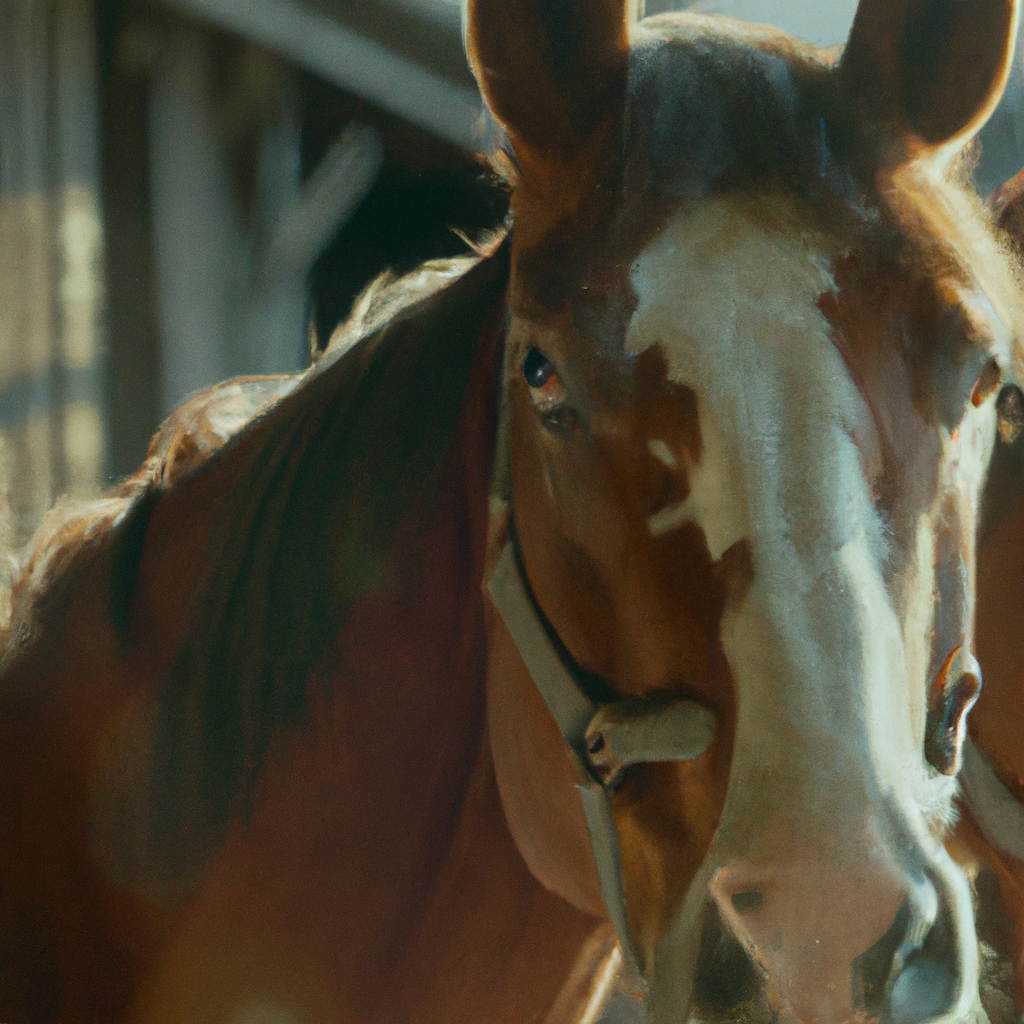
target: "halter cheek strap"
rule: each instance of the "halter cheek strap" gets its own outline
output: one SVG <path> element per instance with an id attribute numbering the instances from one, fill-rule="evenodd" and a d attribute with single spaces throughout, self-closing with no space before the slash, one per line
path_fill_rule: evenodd
<path id="1" fill-rule="evenodd" d="M 998 849 L 1020 861 L 1024 861 L 1024 807 L 1003 783 L 979 747 L 969 737 L 964 740 L 961 769 L 959 779 L 971 811 L 982 832 Z"/>
<path id="2" fill-rule="evenodd" d="M 708 750 L 715 733 L 715 716 L 706 708 L 691 700 L 625 700 L 599 706 L 590 700 L 573 671 L 553 645 L 516 555 L 514 540 L 508 540 L 488 583 L 488 590 L 531 677 L 558 726 L 571 755 L 605 905 L 621 947 L 624 964 L 639 984 L 640 978 L 628 927 L 623 886 L 620 850 L 612 806 L 612 792 L 629 766 L 648 762 L 695 759 Z"/>

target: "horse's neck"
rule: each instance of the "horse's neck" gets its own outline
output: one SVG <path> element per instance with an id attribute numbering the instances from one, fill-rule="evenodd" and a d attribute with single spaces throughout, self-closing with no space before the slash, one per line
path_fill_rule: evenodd
<path id="1" fill-rule="evenodd" d="M 311 1019 L 376 1021 L 515 1022 L 546 1017 L 594 922 L 545 890 L 530 873 L 511 839 L 498 795 L 485 723 L 486 648 L 482 593 L 494 427 L 493 358 L 484 354 L 471 375 L 459 425 L 429 503 L 414 502 L 389 545 L 379 583 L 353 600 L 310 688 L 311 700 L 301 726 L 282 731 L 271 744 L 248 822 L 238 820 L 186 916 L 173 949 L 164 958 L 146 1000 L 155 1020 L 190 1018 L 229 988 L 254 991 Z M 331 545 L 347 543 L 343 530 L 311 538 L 333 560 Z M 195 962 L 211 965 L 197 974 Z"/>
<path id="2" fill-rule="evenodd" d="M 148 1022 L 282 1019 L 516 1024 L 546 1017 L 594 922 L 546 891 L 529 872 L 510 837 L 499 799 L 484 722 L 485 644 L 481 595 L 496 401 L 494 382 L 501 315 L 492 315 L 504 272 L 492 261 L 450 288 L 453 296 L 397 327 L 394 341 L 312 377 L 198 473 L 141 480 L 145 500 L 105 518 L 56 586 L 42 587 L 35 630 L 0 688 L 9 800 L 0 800 L 18 843 L 4 851 L 19 872 L 37 866 L 24 906 L 57 929 L 39 968 L 34 945 L 20 949 L 21 924 L 0 921 L 4 984 L 30 968 L 67 978 L 68 1019 L 97 991 L 131 1008 L 125 1019 Z M 393 500 L 373 572 L 352 589 L 314 662 L 300 715 L 276 715 L 282 694 L 247 668 L 281 662 L 307 607 L 329 598 L 302 573 L 334 577 L 352 562 L 346 516 L 380 517 L 380 494 L 388 485 L 412 496 L 400 507 Z M 272 738 L 253 771 L 253 792 L 228 796 L 228 832 L 203 803 L 211 788 L 202 759 L 232 755 L 230 724 L 247 731 L 256 716 Z M 177 770 L 179 802 L 158 799 L 161 779 Z M 451 396 L 442 388 L 460 365 L 455 356 L 473 363 Z M 180 726 L 177 746 L 152 740 L 162 723 Z M 445 422 L 419 443 L 416 417 Z M 438 395 L 459 408 L 425 416 Z M 262 615 L 291 601 L 300 615 Z M 334 437 L 332 411 L 347 417 Z M 278 579 L 268 568 L 300 566 Z M 111 965 L 115 986 L 96 965 Z M 474 334 L 486 318 L 492 334 Z M 26 999 L 40 998 L 29 980 Z"/>
<path id="3" fill-rule="evenodd" d="M 461 584 L 439 550 L 429 551 L 421 566 L 425 588 L 408 600 L 377 597 L 356 608 L 338 644 L 339 677 L 332 697 L 319 700 L 305 733 L 281 738 L 271 755 L 249 827 L 234 830 L 152 988 L 151 1005 L 186 1016 L 216 995 L 202 986 L 222 986 L 232 971 L 243 971 L 236 987 L 252 987 L 251 974 L 259 973 L 259 990 L 274 1002 L 323 1019 L 338 1018 L 362 1022 L 515 1022 L 546 1017 L 594 922 L 542 888 L 529 873 L 508 832 L 497 791 L 483 720 L 483 644 L 478 601 L 458 602 Z M 448 602 L 458 614 L 440 617 L 429 599 Z M 189 966 L 198 961 L 218 966 L 199 976 Z M 248 964 L 237 966 L 239 946 L 245 948 Z"/>

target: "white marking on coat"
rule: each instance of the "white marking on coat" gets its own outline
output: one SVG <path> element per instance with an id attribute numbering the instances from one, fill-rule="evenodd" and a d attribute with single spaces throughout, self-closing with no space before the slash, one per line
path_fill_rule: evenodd
<path id="1" fill-rule="evenodd" d="M 702 455 L 689 474 L 691 491 L 686 501 L 660 510 L 647 521 L 652 533 L 673 528 L 689 517 L 701 527 L 714 559 L 742 537 L 750 540 L 754 576 L 742 599 L 726 607 L 721 637 L 737 688 L 739 711 L 730 786 L 712 857 L 723 863 L 757 848 L 781 819 L 800 836 L 820 841 L 821 886 L 806 909 L 810 920 L 857 913 L 858 892 L 831 892 L 843 879 L 840 863 L 872 864 L 874 894 L 883 914 L 895 880 L 906 878 L 906 856 L 946 861 L 921 811 L 923 793 L 937 789 L 921 755 L 920 733 L 909 710 L 923 699 L 919 652 L 905 650 L 904 626 L 886 579 L 887 538 L 866 482 L 855 437 L 870 412 L 832 338 L 832 327 L 818 307 L 822 295 L 836 288 L 830 269 L 839 245 L 804 216 L 794 200 L 766 195 L 707 199 L 674 218 L 633 264 L 632 280 L 638 303 L 626 337 L 631 353 L 659 345 L 672 377 L 697 395 Z M 904 845 L 896 849 L 888 821 L 900 820 Z M 910 614 L 915 630 L 924 623 L 921 605 Z M 926 570 L 917 582 L 927 589 L 931 581 Z"/>

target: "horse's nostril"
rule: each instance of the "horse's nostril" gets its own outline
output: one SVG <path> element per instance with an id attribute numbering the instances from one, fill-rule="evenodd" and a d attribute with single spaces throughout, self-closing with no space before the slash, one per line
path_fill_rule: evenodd
<path id="1" fill-rule="evenodd" d="M 926 730 L 925 757 L 940 773 L 953 776 L 959 769 L 967 714 L 975 703 L 982 686 L 981 670 L 972 654 L 963 646 L 959 646 L 950 654 L 939 673 L 929 709 Z"/>
<path id="2" fill-rule="evenodd" d="M 925 934 L 917 934 L 921 929 L 915 926 L 910 905 L 901 908 L 887 934 L 853 963 L 853 1004 L 872 1019 L 879 1019 L 888 1024 L 923 1024 L 947 1016 L 958 999 L 961 971 L 956 946 L 956 928 L 948 911 L 938 913 L 928 926 Z"/>
<path id="3" fill-rule="evenodd" d="M 889 1000 L 888 1012 L 885 1018 L 893 1024 L 917 1024 L 937 1018 L 948 1012 L 956 997 L 957 975 L 948 965 L 927 957 L 920 957 L 911 960 L 895 981 Z"/>
<path id="4" fill-rule="evenodd" d="M 764 903 L 764 898 L 762 892 L 752 891 L 746 891 L 733 894 L 731 897 L 731 902 L 734 909 L 737 913 L 742 913 L 754 910 L 760 907 Z"/>

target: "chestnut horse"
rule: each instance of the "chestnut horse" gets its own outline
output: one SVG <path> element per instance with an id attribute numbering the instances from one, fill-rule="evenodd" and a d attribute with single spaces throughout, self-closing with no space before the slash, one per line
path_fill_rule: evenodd
<path id="1" fill-rule="evenodd" d="M 1016 445 L 1000 447 L 984 491 L 993 445 L 1020 430 L 1024 305 L 1015 235 L 1024 205 L 1016 183 L 987 208 L 968 187 L 970 142 L 1002 94 L 1018 17 L 1014 0 L 862 0 L 842 57 L 732 21 L 673 14 L 628 25 L 626 0 L 470 0 L 466 42 L 486 102 L 505 134 L 514 228 L 476 255 L 371 288 L 318 363 L 303 377 L 236 381 L 193 399 L 163 427 L 142 470 L 98 504 L 52 512 L 17 577 L 0 689 L 0 1019 L 6 1024 L 343 1022 L 347 1024 L 591 1024 L 598 1019 L 904 1024 L 1014 1020 L 1024 942 L 1024 785 L 1017 646 L 1024 620 L 1024 466 Z"/>

